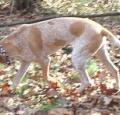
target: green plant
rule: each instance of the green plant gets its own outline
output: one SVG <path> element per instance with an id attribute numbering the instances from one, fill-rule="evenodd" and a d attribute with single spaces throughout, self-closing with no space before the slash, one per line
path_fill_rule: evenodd
<path id="1" fill-rule="evenodd" d="M 22 96 L 23 96 L 25 90 L 28 89 L 28 77 L 29 76 L 25 75 L 21 78 L 20 83 L 20 85 L 17 89 L 16 87 L 16 94 L 21 97 Z"/>
<path id="2" fill-rule="evenodd" d="M 6 37 L 4 36 L 0 36 L 0 40 Z"/>
<path id="3" fill-rule="evenodd" d="M 2 64 L 0 64 L 0 69 L 3 69 L 4 67 L 4 65 Z"/>
<path id="4" fill-rule="evenodd" d="M 24 83 L 28 81 L 28 77 L 29 76 L 26 75 L 22 76 L 22 77 L 20 81 L 20 83 Z"/>
<path id="5" fill-rule="evenodd" d="M 90 76 L 93 76 L 99 68 L 95 60 L 90 60 L 89 62 L 88 60 L 87 69 L 87 70 Z"/>

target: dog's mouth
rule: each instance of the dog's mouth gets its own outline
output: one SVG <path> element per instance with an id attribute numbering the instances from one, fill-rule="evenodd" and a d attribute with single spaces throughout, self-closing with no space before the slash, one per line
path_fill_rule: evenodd
<path id="1" fill-rule="evenodd" d="M 7 65 L 11 65 L 12 62 L 5 49 L 6 48 L 2 48 L 4 47 L 0 45 L 0 63 L 6 64 Z"/>

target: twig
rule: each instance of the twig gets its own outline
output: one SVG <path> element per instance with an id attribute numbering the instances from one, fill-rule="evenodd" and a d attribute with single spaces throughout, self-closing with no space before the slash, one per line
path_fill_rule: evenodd
<path id="1" fill-rule="evenodd" d="M 15 1 L 13 0 L 11 0 L 11 5 L 10 14 L 12 14 L 13 13 Z"/>

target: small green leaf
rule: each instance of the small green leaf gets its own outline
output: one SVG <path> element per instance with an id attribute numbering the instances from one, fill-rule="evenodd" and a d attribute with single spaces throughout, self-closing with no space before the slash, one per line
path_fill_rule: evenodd
<path id="1" fill-rule="evenodd" d="M 89 74 L 89 75 L 93 76 L 91 75 L 95 75 L 94 74 L 99 68 L 95 60 L 92 60 L 88 62 L 87 66 L 87 70 Z"/>

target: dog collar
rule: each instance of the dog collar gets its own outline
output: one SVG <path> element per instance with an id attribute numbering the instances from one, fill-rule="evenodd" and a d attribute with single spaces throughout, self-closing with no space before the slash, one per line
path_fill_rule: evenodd
<path id="1" fill-rule="evenodd" d="M 11 63 L 12 63 L 10 58 L 7 53 L 5 49 L 1 44 L 0 46 L 0 55 L 3 60 L 4 60 L 7 65 L 11 65 Z"/>

